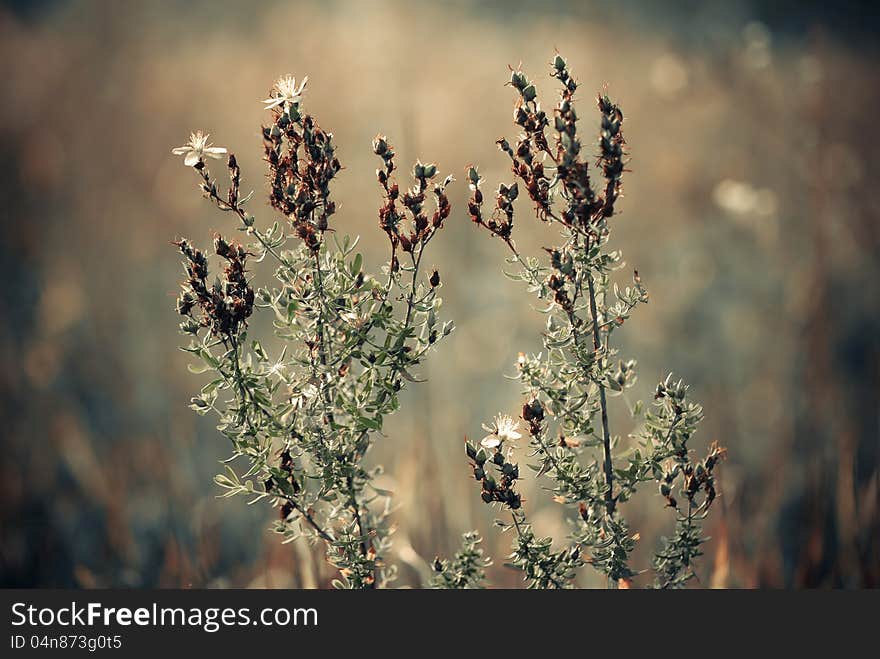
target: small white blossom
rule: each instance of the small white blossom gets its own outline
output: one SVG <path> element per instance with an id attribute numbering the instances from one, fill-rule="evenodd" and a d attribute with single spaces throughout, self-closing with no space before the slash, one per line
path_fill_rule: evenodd
<path id="1" fill-rule="evenodd" d="M 174 148 L 170 151 L 175 155 L 183 155 L 185 166 L 193 166 L 202 161 L 206 155 L 213 158 L 220 158 L 227 153 L 227 149 L 223 147 L 215 147 L 208 143 L 209 134 L 203 134 L 200 130 L 190 134 L 189 142 L 186 145 Z"/>
<path id="2" fill-rule="evenodd" d="M 299 385 L 293 384 L 290 388 L 290 400 L 293 410 L 303 410 L 309 408 L 313 403 L 320 393 L 318 388 L 314 384 L 308 383 Z"/>
<path id="3" fill-rule="evenodd" d="M 500 439 L 494 435 L 488 435 L 481 440 L 481 446 L 487 449 L 493 449 L 499 446 L 501 443 Z"/>
<path id="4" fill-rule="evenodd" d="M 522 435 L 518 431 L 519 424 L 508 415 L 499 414 L 494 418 L 494 423 L 490 426 L 483 425 L 483 428 L 490 433 L 481 440 L 481 446 L 487 449 L 497 448 L 504 440 L 514 441 L 520 439 Z"/>
<path id="5" fill-rule="evenodd" d="M 268 371 L 270 375 L 274 375 L 283 378 L 284 369 L 284 365 L 283 361 L 279 359 L 279 360 L 272 364 Z"/>
<path id="6" fill-rule="evenodd" d="M 308 76 L 303 77 L 298 87 L 294 77 L 289 76 L 283 76 L 276 81 L 273 90 L 273 95 L 263 101 L 266 110 L 283 105 L 287 107 L 297 104 L 301 101 L 308 78 Z"/>
<path id="7" fill-rule="evenodd" d="M 367 319 L 357 313 L 352 311 L 353 312 L 346 312 L 340 314 L 340 318 L 350 325 L 355 329 L 359 329 L 365 325 Z"/>

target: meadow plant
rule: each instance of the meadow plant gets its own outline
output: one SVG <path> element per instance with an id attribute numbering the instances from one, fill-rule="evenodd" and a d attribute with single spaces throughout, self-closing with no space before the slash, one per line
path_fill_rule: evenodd
<path id="1" fill-rule="evenodd" d="M 242 243 L 214 234 L 213 252 L 223 265 L 212 280 L 208 255 L 185 238 L 174 242 L 184 257 L 184 278 L 176 309 L 184 317 L 179 329 L 191 339 L 183 349 L 195 358 L 194 373 L 210 373 L 210 380 L 190 402 L 198 414 L 216 413 L 220 430 L 230 441 L 232 454 L 215 480 L 227 496 L 246 495 L 252 503 L 267 501 L 279 511 L 274 528 L 287 542 L 303 537 L 326 544 L 328 561 L 340 572 L 333 585 L 342 588 L 374 588 L 389 583 L 396 571 L 387 559 L 390 547 L 390 493 L 375 486 L 380 469 L 364 462 L 388 415 L 397 409 L 400 393 L 407 382 L 417 381 L 415 370 L 435 344 L 452 332 L 453 323 L 439 321 L 441 279 L 438 270 L 423 271 L 424 252 L 451 212 L 445 189 L 453 177 L 439 180 L 436 165 L 417 163 L 412 170 L 413 186 L 402 191 L 396 181 L 395 150 L 381 135 L 371 145 L 382 166 L 376 171 L 383 197 L 378 223 L 388 239 L 388 261 L 378 277 L 367 273 L 355 239 L 335 234 L 330 224 L 336 209 L 330 187 L 343 167 L 336 156 L 334 139 L 302 108 L 307 79 L 280 78 L 264 102 L 272 120 L 261 130 L 268 171 L 269 204 L 282 219 L 262 230 L 248 209 L 251 196 L 241 194 L 241 171 L 234 154 L 208 143 L 208 136 L 194 132 L 188 144 L 173 150 L 197 175 L 201 192 L 214 205 L 235 219 Z M 473 537 L 468 536 L 461 554 L 437 571 L 453 588 L 479 582 L 483 565 Z M 270 315 L 277 341 L 262 341 L 248 337 L 248 321 L 256 311 Z M 274 281 L 256 288 L 247 270 L 248 262 L 269 259 L 274 267 Z M 209 159 L 225 159 L 229 182 L 223 193 L 209 170 Z"/>
<path id="2" fill-rule="evenodd" d="M 203 196 L 236 219 L 243 243 L 214 234 L 213 252 L 223 264 L 219 275 L 210 280 L 208 255 L 184 238 L 174 242 L 184 257 L 185 276 L 177 303 L 181 331 L 192 338 L 183 349 L 198 360 L 191 370 L 212 375 L 190 406 L 200 414 L 217 413 L 220 431 L 230 440 L 233 453 L 215 480 L 226 496 L 245 495 L 254 503 L 266 500 L 280 511 L 273 529 L 289 542 L 302 537 L 326 544 L 328 561 L 340 572 L 333 585 L 343 588 L 380 588 L 393 580 L 396 568 L 389 562 L 391 494 L 375 485 L 382 468 L 364 462 L 389 413 L 395 412 L 404 383 L 419 381 L 413 371 L 454 325 L 438 320 L 440 273 L 422 271 L 424 251 L 452 212 L 445 190 L 453 177 L 439 181 L 436 164 L 415 163 L 411 188 L 400 191 L 394 149 L 382 135 L 371 146 L 381 165 L 376 172 L 383 199 L 377 216 L 390 250 L 380 277 L 367 274 L 355 239 L 335 234 L 330 221 L 336 210 L 330 187 L 341 169 L 332 137 L 302 107 L 307 79 L 280 78 L 264 103 L 273 120 L 261 129 L 268 172 L 269 204 L 283 219 L 262 230 L 246 207 L 253 193 L 241 196 L 241 171 L 234 155 L 199 132 L 173 151 L 196 173 Z M 561 85 L 560 99 L 550 116 L 540 107 L 535 86 L 520 69 L 512 71 L 510 83 L 518 96 L 513 121 L 522 131 L 513 145 L 503 138 L 496 142 L 511 163 L 515 181 L 498 185 L 493 210 L 484 212 L 483 180 L 476 167 L 468 167 L 468 213 L 475 224 L 503 242 L 520 271 L 510 274 L 540 300 L 547 318 L 540 354 L 519 355 L 516 369 L 526 397 L 518 419 L 498 413 L 480 444 L 465 443 L 483 501 L 510 511 L 512 521 L 498 524 L 516 535 L 509 565 L 521 571 L 529 588 L 569 588 L 586 564 L 605 574 L 610 586 L 629 587 L 637 573 L 629 560 L 640 534 L 631 531 L 620 509 L 644 482 L 655 480 L 662 500 L 674 515 L 674 533 L 662 542 L 652 564 L 655 587 L 681 587 L 694 576 L 694 561 L 701 553 L 701 524 L 716 496 L 714 470 L 726 452 L 714 443 L 701 461 L 687 447 L 702 416 L 702 408 L 688 398 L 688 386 L 668 376 L 657 386 L 651 410 L 639 402 L 628 409 L 637 427 L 626 442 L 610 430 L 608 404 L 636 384 L 635 361 L 619 359 L 610 338 L 649 297 L 636 270 L 624 289 L 612 280 L 623 265 L 621 254 L 608 246 L 627 158 L 622 130 L 623 112 L 603 93 L 597 99 L 601 118 L 596 165 L 605 183 L 594 190 L 577 125 L 574 81 L 562 56 L 555 56 L 551 74 Z M 556 501 L 570 509 L 570 533 L 563 546 L 534 534 L 516 485 L 523 475 L 513 456 L 525 431 L 532 461 L 527 465 Z M 452 559 L 435 559 L 429 588 L 483 588 L 490 560 L 480 547 L 480 535 L 470 532 Z M 560 242 L 546 249 L 547 261 L 520 255 L 513 238 L 515 206 L 522 185 L 538 219 L 559 229 Z M 248 337 L 248 320 L 257 309 L 271 315 L 278 350 Z M 266 259 L 274 265 L 274 282 L 254 290 L 247 263 Z M 209 159 L 225 159 L 229 182 L 223 194 L 208 168 Z"/>
<path id="3" fill-rule="evenodd" d="M 535 537 L 516 484 L 524 476 L 514 459 L 517 440 L 521 439 L 520 422 L 499 414 L 480 443 L 465 445 L 483 501 L 510 511 L 511 521 L 498 523 L 516 535 L 509 564 L 520 570 L 529 588 L 570 588 L 581 568 L 588 565 L 605 575 L 609 586 L 629 587 L 637 573 L 629 560 L 640 534 L 632 532 L 620 510 L 643 482 L 655 481 L 662 501 L 674 516 L 674 532 L 662 541 L 651 564 L 656 588 L 681 587 L 694 576 L 694 561 L 701 553 L 701 524 L 716 496 L 714 470 L 726 452 L 714 443 L 702 460 L 695 459 L 688 445 L 704 412 L 688 398 L 688 386 L 669 375 L 657 386 L 651 410 L 639 402 L 628 409 L 637 427 L 626 442 L 610 430 L 608 405 L 636 383 L 635 360 L 620 359 L 611 341 L 614 332 L 628 321 L 636 307 L 649 301 L 638 271 L 633 271 L 631 284 L 621 288 L 612 276 L 624 266 L 620 252 L 608 247 L 627 159 L 622 110 L 604 93 L 598 96 L 600 124 L 596 167 L 604 182 L 597 189 L 591 181 L 588 160 L 590 156 L 578 131 L 574 97 L 578 87 L 564 58 L 557 55 L 551 65 L 551 75 L 561 86 L 559 101 L 550 115 L 538 103 L 536 87 L 520 69 L 512 70 L 509 83 L 517 95 L 513 121 L 521 131 L 514 143 L 502 138 L 496 143 L 510 161 L 514 182 L 498 186 L 492 211 L 484 211 L 483 180 L 475 166 L 466 173 L 471 192 L 468 208 L 472 221 L 504 244 L 511 254 L 507 261 L 520 267 L 510 278 L 523 282 L 538 299 L 547 318 L 540 354 L 518 355 L 517 372 L 525 397 L 520 417 L 528 436 L 529 468 L 556 502 L 569 509 L 570 535 L 560 548 L 550 537 Z M 520 196 L 520 185 L 531 202 L 537 219 L 558 229 L 559 243 L 545 249 L 547 260 L 521 256 L 513 239 L 515 202 Z"/>

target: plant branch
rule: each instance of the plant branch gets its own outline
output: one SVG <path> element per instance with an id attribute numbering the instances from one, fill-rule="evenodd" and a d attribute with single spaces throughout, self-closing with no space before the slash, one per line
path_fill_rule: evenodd
<path id="1" fill-rule="evenodd" d="M 615 507 L 615 500 L 613 494 L 613 471 L 610 436 L 605 388 L 601 382 L 596 382 L 599 390 L 603 437 L 602 435 L 604 456 L 603 464 L 606 486 L 605 500 L 607 515 L 613 515 Z M 593 335 L 594 349 L 599 352 L 602 346 L 599 331 L 599 322 L 596 301 L 594 280 L 591 272 L 587 274 L 590 309 L 593 321 Z"/>

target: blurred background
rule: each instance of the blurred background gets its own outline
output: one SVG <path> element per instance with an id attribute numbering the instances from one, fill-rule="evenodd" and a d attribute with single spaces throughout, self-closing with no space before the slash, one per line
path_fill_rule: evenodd
<path id="1" fill-rule="evenodd" d="M 212 477 L 229 444 L 186 405 L 203 381 L 187 372 L 173 308 L 181 267 L 170 240 L 183 235 L 205 244 L 214 229 L 232 233 L 232 220 L 199 197 L 195 178 L 169 151 L 198 127 L 237 153 L 261 225 L 275 219 L 265 203 L 259 127 L 265 117 L 260 103 L 278 74 L 310 75 L 305 105 L 335 137 L 345 169 L 336 182 L 336 230 L 361 235 L 367 264 L 377 271 L 384 253 L 370 140 L 384 131 L 406 162 L 420 158 L 462 178 L 465 164 L 478 163 L 490 189 L 511 176 L 494 140 L 515 135 L 507 66 L 522 63 L 549 107 L 557 94 L 548 73 L 555 48 L 564 53 L 581 84 L 581 131 L 594 132 L 593 93 L 605 86 L 623 108 L 632 160 L 614 240 L 651 292 L 651 299 L 616 336 L 622 356 L 638 358 L 643 399 L 669 370 L 688 380 L 707 417 L 693 444 L 700 452 L 714 439 L 730 448 L 699 574 L 703 587 L 876 587 L 880 580 L 880 185 L 878 9 L 870 2 L 741 1 L 496 2 L 128 2 L 0 1 L 0 199 L 0 305 L 5 319 L 0 328 L 0 585 L 98 587 L 327 587 L 330 574 L 319 548 L 282 544 L 268 530 L 274 510 L 218 498 Z M 459 328 L 423 368 L 429 383 L 411 387 L 371 458 L 387 466 L 389 488 L 397 492 L 399 586 L 418 585 L 425 561 L 454 552 L 460 532 L 479 528 L 496 563 L 490 574 L 499 586 L 516 586 L 519 575 L 501 566 L 512 539 L 498 533 L 470 475 L 461 443 L 499 410 L 515 414 L 521 404 L 518 384 L 508 379 L 518 352 L 537 350 L 542 319 L 521 286 L 502 277 L 506 249 L 470 224 L 465 211 L 466 184 L 452 186 L 453 216 L 430 249 L 443 278 L 444 310 Z M 634 564 L 647 567 L 657 536 L 672 530 L 672 517 L 651 485 L 626 508 L 633 529 L 642 533 Z M 564 538 L 563 511 L 529 481 L 525 493 L 537 531 Z M 521 250 L 534 253 L 554 238 L 521 206 L 516 238 Z M 614 430 L 625 437 L 631 429 L 618 413 Z M 602 585 L 586 572 L 581 585 Z"/>

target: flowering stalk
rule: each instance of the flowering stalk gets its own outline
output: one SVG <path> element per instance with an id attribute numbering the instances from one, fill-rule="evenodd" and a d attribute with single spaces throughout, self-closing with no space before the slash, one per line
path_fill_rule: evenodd
<path id="1" fill-rule="evenodd" d="M 414 188 L 405 194 L 407 212 L 397 214 L 393 227 L 387 228 L 388 203 L 394 206 L 393 153 L 383 139 L 383 168 L 378 175 L 386 196 L 379 223 L 391 238 L 391 253 L 382 281 L 366 273 L 354 239 L 334 235 L 329 223 L 336 210 L 330 187 L 342 167 L 336 156 L 333 136 L 301 109 L 306 79 L 280 78 L 266 104 L 273 121 L 261 131 L 269 174 L 269 203 L 284 219 L 261 231 L 240 193 L 241 172 L 234 154 L 228 155 L 229 188 L 222 195 L 204 160 L 227 152 L 207 145 L 207 137 L 195 133 L 189 144 L 173 151 L 199 174 L 201 191 L 215 206 L 236 216 L 249 243 L 246 247 L 216 235 L 213 250 L 228 263 L 221 277 L 209 286 L 207 257 L 185 240 L 175 242 L 186 258 L 186 276 L 177 309 L 185 317 L 180 329 L 193 338 L 184 349 L 203 363 L 190 369 L 215 375 L 191 404 L 201 415 L 213 411 L 219 416 L 219 430 L 231 440 L 232 456 L 215 480 L 228 496 L 246 494 L 254 502 L 267 500 L 280 511 L 274 530 L 290 542 L 303 536 L 326 543 L 328 560 L 339 572 L 336 587 L 369 588 L 386 585 L 396 573 L 386 560 L 390 547 L 390 493 L 373 486 L 380 467 L 369 468 L 364 461 L 387 416 L 397 409 L 399 393 L 436 342 L 453 331 L 452 323 L 438 323 L 440 277 L 436 270 L 426 277 L 419 268 L 424 250 L 451 211 L 444 189 L 451 179 L 435 184 L 437 166 L 416 164 Z M 270 314 L 280 349 L 272 350 L 247 335 L 247 320 L 256 308 Z M 274 283 L 254 291 L 244 269 L 247 258 L 274 260 Z M 423 197 L 429 189 L 436 200 L 436 210 L 426 227 Z M 408 260 L 400 265 L 396 251 L 406 237 Z M 242 474 L 231 465 L 237 457 L 249 464 Z"/>
<path id="2" fill-rule="evenodd" d="M 698 526 L 715 497 L 712 470 L 725 453 L 714 444 L 704 462 L 692 462 L 687 444 L 703 414 L 700 407 L 686 400 L 686 386 L 668 379 L 658 387 L 655 411 L 644 414 L 641 403 L 630 410 L 641 426 L 634 436 L 637 445 L 624 452 L 609 423 L 608 403 L 635 384 L 635 360 L 619 360 L 610 338 L 649 297 L 636 270 L 631 285 L 621 289 L 611 276 L 623 266 L 620 253 L 607 247 L 625 168 L 625 142 L 622 131 L 623 113 L 604 93 L 597 98 L 601 118 L 596 165 L 605 183 L 597 190 L 593 185 L 578 129 L 574 95 L 578 87 L 563 57 L 556 55 L 550 75 L 560 83 L 560 97 L 551 116 L 540 107 L 535 86 L 520 69 L 512 71 L 510 82 L 518 97 L 513 120 L 522 131 L 514 144 L 503 138 L 496 143 L 510 161 L 515 181 L 498 187 L 492 212 L 484 212 L 483 180 L 476 167 L 469 167 L 467 176 L 472 194 L 467 208 L 474 223 L 502 241 L 521 270 L 511 277 L 524 283 L 544 303 L 547 322 L 542 341 L 544 350 L 536 355 L 520 355 L 517 366 L 526 399 L 520 417 L 527 426 L 536 477 L 549 479 L 553 500 L 572 509 L 572 528 L 567 548 L 553 552 L 551 538 L 535 539 L 522 508 L 522 500 L 514 488 L 520 472 L 504 442 L 520 437 L 513 423 L 505 421 L 505 438 L 497 431 L 483 439 L 481 447 L 466 445 L 484 501 L 510 509 L 516 534 L 512 565 L 522 570 L 530 587 L 563 587 L 570 586 L 579 568 L 587 563 L 607 576 L 609 586 L 628 585 L 636 573 L 630 566 L 630 555 L 640 535 L 631 533 L 619 509 L 645 480 L 656 480 L 666 503 L 677 512 L 676 532 L 653 561 L 659 587 L 680 586 L 693 575 L 693 561 L 703 540 Z M 513 239 L 515 204 L 523 187 L 539 220 L 560 227 L 562 242 L 546 249 L 547 263 L 521 256 Z M 687 508 L 683 511 L 671 492 L 680 485 Z M 487 463 L 501 469 L 501 481 L 487 473 Z"/>

